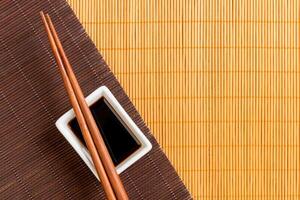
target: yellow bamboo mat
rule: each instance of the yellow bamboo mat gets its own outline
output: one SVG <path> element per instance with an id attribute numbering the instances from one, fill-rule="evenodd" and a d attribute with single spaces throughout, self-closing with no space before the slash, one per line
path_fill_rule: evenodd
<path id="1" fill-rule="evenodd" d="M 249 0 L 245 1 L 227 0 L 222 1 L 196 0 L 93 0 L 87 1 L 68 0 L 80 20 L 152 131 L 195 199 L 300 199 L 300 99 L 299 24 L 300 2 L 293 0 Z"/>

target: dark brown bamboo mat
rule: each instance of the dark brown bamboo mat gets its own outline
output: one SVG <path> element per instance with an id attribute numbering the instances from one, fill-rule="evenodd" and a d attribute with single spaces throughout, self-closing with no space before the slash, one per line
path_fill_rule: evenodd
<path id="1" fill-rule="evenodd" d="M 94 176 L 80 158 L 55 127 L 55 121 L 71 107 L 66 94 L 39 15 L 40 10 L 50 14 L 55 24 L 69 59 L 86 96 L 101 85 L 105 85 L 109 88 L 132 118 L 153 144 L 152 151 L 120 175 L 131 199 L 192 199 L 175 171 L 133 105 L 86 33 L 65 0 L 30 0 L 26 1 L 20 0 L 1 0 L 0 5 L 0 123 L 1 136 L 0 155 L 0 199 L 104 199 L 104 195 L 101 187 Z"/>

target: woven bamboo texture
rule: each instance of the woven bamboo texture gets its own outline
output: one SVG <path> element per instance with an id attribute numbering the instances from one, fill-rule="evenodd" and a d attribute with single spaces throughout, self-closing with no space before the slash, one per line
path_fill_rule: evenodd
<path id="1" fill-rule="evenodd" d="M 70 4 L 124 88 L 152 131 L 195 199 L 300 199 L 300 104 L 299 19 L 300 1 L 266 0 L 229 1 L 153 0 L 91 0 L 87 1 L 69 0 Z"/>
<path id="2" fill-rule="evenodd" d="M 41 199 L 60 199 L 79 200 L 105 199 L 103 188 L 96 178 L 83 161 L 55 126 L 56 120 L 71 107 L 60 76 L 49 43 L 39 12 L 42 10 L 50 15 L 54 24 L 63 46 L 84 94 L 87 95 L 104 85 L 109 89 L 123 108 L 152 144 L 152 150 L 119 175 L 131 200 L 167 200 L 171 199 L 186 200 L 192 199 L 189 193 L 141 117 L 104 60 L 97 50 L 65 0 L 5 0 L 0 2 L 0 131 L 0 199 L 6 200 Z"/>

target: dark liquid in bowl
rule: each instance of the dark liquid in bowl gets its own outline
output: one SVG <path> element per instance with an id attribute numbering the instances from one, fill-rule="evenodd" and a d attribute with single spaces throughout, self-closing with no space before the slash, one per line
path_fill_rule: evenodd
<path id="1" fill-rule="evenodd" d="M 140 145 L 134 137 L 130 133 L 130 131 L 120 118 L 115 112 L 108 102 L 103 98 L 102 98 L 90 106 L 91 111 L 107 147 L 114 164 L 117 165 L 123 161 L 140 147 Z M 84 145 L 85 143 L 83 136 L 76 118 L 74 118 L 69 124 L 72 130 L 83 143 Z"/>

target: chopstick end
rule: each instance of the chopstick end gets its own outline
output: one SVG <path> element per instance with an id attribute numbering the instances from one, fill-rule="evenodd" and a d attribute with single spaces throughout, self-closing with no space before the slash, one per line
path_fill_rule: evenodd
<path id="1" fill-rule="evenodd" d="M 41 17 L 45 16 L 43 11 L 40 11 L 39 13 Z"/>

